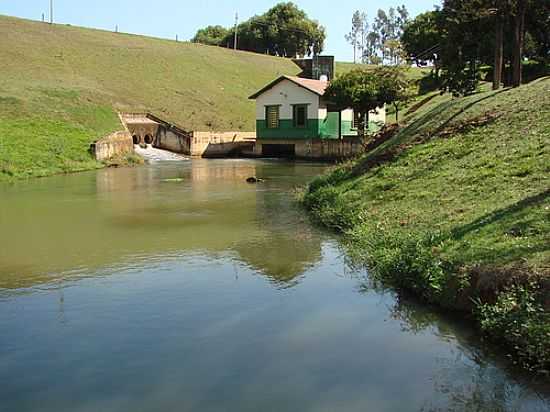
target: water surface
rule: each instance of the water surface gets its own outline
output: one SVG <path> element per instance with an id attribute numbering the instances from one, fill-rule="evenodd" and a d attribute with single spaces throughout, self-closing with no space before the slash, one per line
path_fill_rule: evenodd
<path id="1" fill-rule="evenodd" d="M 0 186 L 0 411 L 519 411 L 550 411 L 550 388 L 514 370 L 494 348 L 484 345 L 467 325 L 395 294 L 369 286 L 368 273 L 349 268 L 335 237 L 314 227 L 293 201 L 293 188 L 306 182 L 326 167 L 318 164 L 244 160 L 197 160 L 154 164 L 132 169 L 111 169 Z M 246 176 L 266 177 L 262 184 L 246 184 Z"/>

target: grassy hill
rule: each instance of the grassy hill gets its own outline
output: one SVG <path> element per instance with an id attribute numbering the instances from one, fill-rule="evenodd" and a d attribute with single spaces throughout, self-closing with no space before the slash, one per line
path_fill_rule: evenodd
<path id="1" fill-rule="evenodd" d="M 288 59 L 273 57 L 209 46 L 61 25 L 52 25 L 0 15 L 0 58 L 2 62 L 0 81 L 0 179 L 40 176 L 100 167 L 87 152 L 90 142 L 120 128 L 116 111 L 149 111 L 191 130 L 255 130 L 254 103 L 247 97 L 280 74 L 298 74 L 299 68 Z M 357 66 L 338 62 L 337 74 Z"/>
<path id="2" fill-rule="evenodd" d="M 254 104 L 246 98 L 266 83 L 281 74 L 296 74 L 300 70 L 290 60 L 244 52 L 236 52 L 227 49 L 68 26 L 47 24 L 9 17 L 0 16 L 0 58 L 2 62 L 0 81 L 0 179 L 10 176 L 20 177 L 45 175 L 91 168 L 97 166 L 86 151 L 92 140 L 120 128 L 115 111 L 151 111 L 191 130 L 219 129 L 226 130 L 254 130 Z"/>
<path id="3" fill-rule="evenodd" d="M 410 290 L 433 303 L 469 311 L 482 329 L 508 345 L 521 361 L 542 368 L 550 364 L 550 349 L 547 344 L 550 333 L 550 116 L 550 79 L 546 78 L 515 89 L 484 92 L 460 99 L 437 95 L 406 118 L 406 125 L 388 141 L 363 156 L 312 182 L 304 198 L 305 204 L 322 223 L 346 234 L 350 251 L 357 261 L 368 265 L 375 276 L 396 286 Z"/>

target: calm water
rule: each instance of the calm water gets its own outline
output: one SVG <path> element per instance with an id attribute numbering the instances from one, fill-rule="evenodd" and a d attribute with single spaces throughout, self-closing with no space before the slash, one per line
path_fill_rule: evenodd
<path id="1" fill-rule="evenodd" d="M 341 411 L 550 411 L 550 388 L 512 370 L 502 357 L 481 343 L 467 326 L 391 293 L 369 287 L 367 273 L 348 268 L 336 238 L 313 227 L 294 204 L 292 190 L 323 170 L 323 165 L 261 161 L 216 161 L 192 160 L 42 179 L 0 187 L 0 411 Z M 269 178 L 263 184 L 249 185 L 243 180 L 252 175 Z"/>

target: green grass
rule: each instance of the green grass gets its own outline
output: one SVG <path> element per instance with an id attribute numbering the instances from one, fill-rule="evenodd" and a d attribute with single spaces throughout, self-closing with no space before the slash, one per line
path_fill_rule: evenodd
<path id="1" fill-rule="evenodd" d="M 149 111 L 191 130 L 253 130 L 255 126 L 254 103 L 247 97 L 280 74 L 297 74 L 300 70 L 290 60 L 215 47 L 60 25 L 52 25 L 4 16 L 0 16 L 0 57 L 2 61 L 0 80 L 0 179 L 39 176 L 99 167 L 87 152 L 90 142 L 121 127 L 115 111 Z"/>
<path id="2" fill-rule="evenodd" d="M 346 233 L 351 254 L 359 261 L 369 265 L 373 273 L 399 287 L 411 289 L 429 301 L 451 307 L 459 307 L 477 313 L 482 327 L 494 323 L 478 314 L 498 313 L 481 305 L 507 305 L 496 302 L 504 291 L 518 280 L 523 286 L 533 274 L 548 280 L 550 271 L 550 111 L 550 80 L 546 79 L 511 90 L 484 92 L 458 99 L 438 95 L 406 119 L 405 125 L 393 138 L 356 161 L 348 163 L 313 181 L 304 197 L 305 204 L 323 224 Z M 525 363 L 546 364 L 550 363 L 550 347 L 533 359 L 533 352 L 525 349 L 530 343 L 523 341 L 524 347 L 501 333 L 495 337 L 521 349 L 514 349 Z M 537 339 L 550 331 L 548 315 L 544 313 L 541 329 L 536 332 Z M 474 309 L 470 299 L 482 299 Z M 489 326 L 486 331 L 490 334 L 496 330 Z M 502 317 L 512 322 L 515 317 Z M 515 308 L 522 307 L 518 299 Z"/>

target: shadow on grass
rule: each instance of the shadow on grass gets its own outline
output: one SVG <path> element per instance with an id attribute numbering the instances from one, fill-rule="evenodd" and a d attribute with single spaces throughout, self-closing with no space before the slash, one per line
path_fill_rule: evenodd
<path id="1" fill-rule="evenodd" d="M 537 194 L 525 198 L 513 204 L 484 215 L 467 224 L 456 228 L 451 231 L 449 238 L 454 241 L 462 242 L 461 249 L 465 250 L 463 257 L 471 261 L 481 261 L 502 264 L 516 262 L 538 253 L 550 251 L 550 242 L 544 239 L 544 228 L 536 230 L 534 234 L 530 231 L 542 222 L 537 217 L 533 218 L 532 210 L 541 206 L 550 199 L 550 188 Z M 503 241 L 495 241 L 484 247 L 477 246 L 472 248 L 469 241 L 465 239 L 467 235 L 482 229 L 491 225 L 495 226 L 490 230 L 496 234 L 505 234 Z M 511 239 L 525 237 L 526 235 L 530 241 L 518 243 Z"/>
<path id="2" fill-rule="evenodd" d="M 400 131 L 391 139 L 372 150 L 354 167 L 349 177 L 357 177 L 373 167 L 393 160 L 404 152 L 406 149 L 403 145 L 409 144 L 429 135 L 433 136 L 438 134 L 450 124 L 461 114 L 475 106 L 502 93 L 509 91 L 509 89 L 502 89 L 495 92 L 491 92 L 467 103 L 465 106 L 461 106 L 463 99 L 455 99 L 444 102 L 429 110 Z M 457 106 L 459 110 L 452 110 Z M 442 118 L 446 119 L 440 124 Z"/>
<path id="3" fill-rule="evenodd" d="M 497 91 L 489 94 L 480 98 L 469 103 L 451 116 L 436 129 L 433 134 L 437 135 L 439 133 L 445 129 L 452 121 L 462 113 L 468 110 L 474 106 L 486 100 L 494 97 L 502 93 L 509 91 L 511 89 L 501 89 Z"/>
<path id="4" fill-rule="evenodd" d="M 532 196 L 527 197 L 507 207 L 496 210 L 477 219 L 470 223 L 453 230 L 452 237 L 456 239 L 460 239 L 470 232 L 480 229 L 482 227 L 510 217 L 527 208 L 540 205 L 547 200 L 550 199 L 550 189 L 547 190 Z"/>

